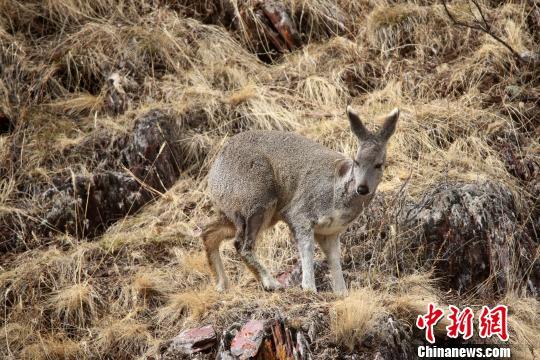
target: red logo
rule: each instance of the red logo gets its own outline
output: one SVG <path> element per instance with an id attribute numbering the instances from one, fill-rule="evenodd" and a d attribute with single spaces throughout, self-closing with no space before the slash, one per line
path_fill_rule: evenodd
<path id="1" fill-rule="evenodd" d="M 473 320 L 474 316 L 473 312 L 471 308 L 467 307 L 462 311 L 458 310 L 460 309 L 450 304 L 449 308 L 451 313 L 447 316 L 451 323 L 447 328 L 447 336 L 451 338 L 457 338 L 461 334 L 463 335 L 463 339 L 468 339 L 472 337 L 473 333 Z"/>
<path id="2" fill-rule="evenodd" d="M 502 341 L 507 341 L 509 337 L 508 333 L 507 324 L 507 307 L 503 305 L 499 305 L 490 310 L 487 306 L 483 306 L 479 318 L 479 336 L 482 338 L 488 338 L 496 334 Z"/>
<path id="3" fill-rule="evenodd" d="M 417 319 L 416 324 L 419 329 L 426 329 L 426 340 L 433 344 L 435 340 L 433 327 L 443 318 L 444 314 L 443 310 L 436 308 L 431 302 L 428 306 L 428 312 L 426 315 L 422 316 L 419 315 Z"/>
<path id="4" fill-rule="evenodd" d="M 491 309 L 487 306 L 483 306 L 478 319 L 479 337 L 486 338 L 496 335 L 503 341 L 507 341 L 509 338 L 507 322 L 508 320 L 508 308 L 504 305 L 498 305 Z M 473 311 L 470 307 L 466 307 L 462 310 L 452 305 L 448 305 L 449 312 L 447 317 L 450 321 L 450 325 L 446 326 L 447 336 L 450 338 L 456 338 L 461 335 L 463 339 L 470 339 L 473 335 L 473 327 L 474 315 Z M 434 328 L 439 321 L 444 317 L 444 311 L 436 307 L 433 303 L 428 303 L 428 312 L 424 315 L 419 315 L 416 322 L 416 326 L 420 329 L 425 331 L 425 339 L 432 344 L 435 342 Z"/>

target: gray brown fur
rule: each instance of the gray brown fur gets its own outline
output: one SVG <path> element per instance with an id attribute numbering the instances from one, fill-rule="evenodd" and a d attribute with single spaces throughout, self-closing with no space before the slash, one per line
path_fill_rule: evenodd
<path id="1" fill-rule="evenodd" d="M 328 259 L 334 291 L 342 294 L 347 292 L 341 269 L 339 235 L 360 213 L 370 202 L 381 179 L 388 140 L 394 132 L 400 111 L 395 109 L 387 117 L 379 132 L 372 133 L 366 129 L 355 112 L 349 107 L 347 111 L 352 131 L 359 140 L 359 148 L 354 159 L 328 149 L 316 142 L 291 132 L 267 131 L 248 131 L 232 137 L 226 144 L 211 167 L 208 178 L 209 191 L 219 216 L 203 228 L 202 236 L 210 265 L 217 279 L 217 289 L 223 292 L 229 285 L 219 253 L 219 244 L 224 239 L 234 237 L 234 245 L 243 261 L 268 290 L 279 288 L 279 284 L 254 255 L 255 242 L 262 231 L 279 221 L 286 221 L 294 236 L 299 250 L 303 274 L 302 287 L 316 292 L 313 268 L 314 242 L 318 243 Z"/>

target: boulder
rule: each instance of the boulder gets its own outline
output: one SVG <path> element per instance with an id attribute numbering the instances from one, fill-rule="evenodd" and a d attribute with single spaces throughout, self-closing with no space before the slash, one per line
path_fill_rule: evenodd
<path id="1" fill-rule="evenodd" d="M 531 292 L 536 294 L 540 285 L 538 273 L 529 273 L 530 266 L 533 265 L 536 247 L 526 233 L 520 229 L 518 212 L 512 192 L 502 184 L 490 180 L 472 183 L 444 183 L 436 186 L 425 194 L 419 202 L 405 205 L 400 214 L 397 235 L 414 240 L 417 245 L 417 254 L 435 269 L 436 276 L 440 276 L 447 287 L 463 293 L 473 289 L 488 296 L 494 291 L 501 293 L 517 286 L 527 286 Z M 522 280 L 533 280 L 533 284 Z"/>
<path id="2" fill-rule="evenodd" d="M 182 153 L 176 144 L 178 130 L 173 119 L 159 110 L 152 110 L 136 119 L 132 132 L 127 135 L 109 144 L 105 143 L 102 147 L 104 153 L 97 156 L 101 165 L 97 167 L 89 174 L 75 174 L 54 180 L 54 186 L 46 190 L 41 196 L 44 209 L 42 230 L 58 229 L 79 236 L 96 236 L 103 232 L 110 224 L 127 215 L 134 213 L 144 205 L 170 188 L 176 181 L 180 174 L 179 160 Z"/>
<path id="3" fill-rule="evenodd" d="M 136 178 L 157 191 L 163 192 L 170 188 L 176 181 L 180 174 L 180 160 L 181 154 L 178 146 L 179 130 L 174 119 L 160 110 L 151 110 L 138 118 L 130 135 L 120 139 L 114 144 L 115 148 L 120 149 L 120 159 L 122 163 Z"/>
<path id="4" fill-rule="evenodd" d="M 245 31 L 249 46 L 265 61 L 271 61 L 282 54 L 296 49 L 302 46 L 302 41 L 301 36 L 297 29 L 296 25 L 287 8 L 281 1 L 266 1 L 262 2 L 255 2 L 253 6 L 245 6 L 240 8 L 239 15 L 244 22 Z"/>
<path id="5" fill-rule="evenodd" d="M 266 334 L 265 329 L 265 321 L 257 320 L 250 320 L 244 325 L 232 340 L 230 347 L 230 353 L 235 357 L 241 360 L 251 359 L 255 357 L 261 347 L 264 338 Z"/>
<path id="6" fill-rule="evenodd" d="M 173 359 L 181 357 L 184 355 L 192 355 L 198 353 L 207 351 L 213 348 L 217 341 L 217 336 L 213 326 L 204 326 L 204 327 L 188 329 L 183 331 L 170 341 L 163 355 L 163 359 Z"/>
<path id="7" fill-rule="evenodd" d="M 223 360 L 241 359 L 274 360 L 312 360 L 312 355 L 308 341 L 301 330 L 289 327 L 284 319 L 278 318 L 279 319 L 259 320 L 250 320 L 241 327 L 237 324 L 233 324 L 229 329 L 224 332 L 222 338 L 217 354 L 216 359 Z"/>
<path id="8" fill-rule="evenodd" d="M 416 202 L 401 193 L 378 194 L 368 208 L 360 217 L 342 236 L 344 252 L 344 269 L 358 269 L 366 271 L 373 266 L 378 270 L 396 275 L 416 272 L 420 267 L 424 270 L 433 269 L 435 277 L 440 279 L 441 288 L 462 293 L 474 291 L 492 298 L 494 293 L 502 293 L 507 289 L 524 290 L 533 295 L 537 295 L 540 288 L 540 265 L 535 259 L 538 246 L 524 224 L 526 219 L 522 219 L 518 210 L 513 193 L 503 184 L 493 181 L 480 181 L 471 183 L 457 182 L 440 183 L 427 190 Z"/>
<path id="9" fill-rule="evenodd" d="M 50 205 L 44 217 L 42 224 L 43 228 L 52 228 L 65 230 L 80 237 L 96 235 L 104 231 L 110 224 L 128 214 L 132 213 L 140 208 L 146 203 L 152 199 L 152 195 L 142 189 L 140 184 L 130 175 L 123 173 L 111 171 L 106 171 L 88 175 L 74 175 L 70 181 L 66 181 L 59 186 L 51 189 L 44 193 L 43 197 L 48 200 Z"/>

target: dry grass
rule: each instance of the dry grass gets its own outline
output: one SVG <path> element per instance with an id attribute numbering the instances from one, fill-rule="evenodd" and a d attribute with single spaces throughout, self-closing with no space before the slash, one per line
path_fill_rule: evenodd
<path id="1" fill-rule="evenodd" d="M 514 354 L 517 358 L 532 359 L 538 354 L 538 345 L 540 342 L 540 335 L 536 325 L 539 319 L 540 313 L 540 304 L 537 298 L 523 297 L 517 296 L 514 294 L 508 294 L 502 303 L 508 304 L 510 313 L 509 320 L 509 326 L 512 333 L 511 343 L 513 344 L 515 349 Z"/>
<path id="2" fill-rule="evenodd" d="M 513 190 L 522 220 L 530 216 L 535 199 L 531 186 L 513 173 L 503 150 L 509 145 L 519 157 L 538 161 L 538 102 L 523 100 L 522 94 L 538 94 L 539 70 L 521 66 L 504 47 L 486 35 L 450 25 L 441 5 L 418 0 L 413 2 L 304 0 L 283 2 L 301 31 L 305 46 L 268 64 L 254 53 L 268 46 L 268 40 L 250 32 L 248 26 L 257 16 L 243 1 L 231 1 L 232 13 L 245 9 L 236 25 L 220 1 L 180 1 L 165 7 L 162 2 L 105 0 L 35 1 L 0 0 L 0 113 L 17 120 L 12 133 L 0 133 L 0 230 L 17 234 L 17 249 L 0 258 L 0 358 L 133 358 L 156 355 L 160 344 L 190 325 L 215 324 L 218 330 L 247 318 L 262 318 L 285 314 L 291 323 L 305 327 L 316 326 L 321 335 L 318 349 L 335 342 L 347 350 L 359 345 L 381 317 L 387 315 L 411 326 L 429 302 L 440 304 L 484 303 L 494 299 L 461 298 L 441 293 L 431 273 L 416 273 L 421 266 L 401 238 L 391 235 L 383 243 L 375 232 L 366 233 L 365 243 L 350 243 L 343 253 L 363 260 L 368 247 L 373 255 L 362 267 L 347 269 L 352 290 L 348 299 L 337 299 L 330 293 L 309 294 L 295 288 L 273 293 L 264 292 L 241 262 L 230 243 L 223 246 L 225 265 L 233 287 L 227 294 L 216 294 L 200 242 L 193 230 L 211 214 L 204 176 L 224 140 L 244 129 L 273 129 L 296 131 L 351 156 L 357 147 L 344 116 L 346 104 L 352 103 L 370 128 L 381 126 L 379 115 L 399 106 L 403 115 L 388 150 L 388 164 L 380 190 L 390 193 L 406 184 L 405 195 L 414 198 L 438 181 L 496 179 Z M 41 224 L 42 192 L 56 185 L 55 180 L 101 170 L 108 145 L 128 134 L 138 116 L 155 107 L 169 113 L 181 130 L 182 179 L 134 215 L 121 219 L 95 239 L 67 235 L 55 229 L 44 235 L 29 230 L 31 224 Z M 482 1 L 494 29 L 519 52 L 538 50 L 529 1 L 495 4 Z M 517 290 L 499 301 L 510 306 L 511 343 L 516 358 L 531 358 L 539 353 L 538 301 Z M 281 225 L 265 234 L 257 252 L 274 274 L 294 264 L 297 254 L 287 229 Z M 115 116 L 106 111 L 105 96 L 108 76 L 115 71 L 125 77 L 129 108 L 124 114 Z M 463 21 L 473 20 L 465 2 L 455 1 L 449 7 Z M 411 257 L 405 272 L 395 271 L 404 254 Z"/>
<path id="3" fill-rule="evenodd" d="M 139 354 L 145 351 L 150 344 L 152 338 L 147 325 L 129 318 L 119 320 L 113 319 L 106 325 L 100 329 L 96 339 L 96 344 L 99 350 L 100 354 L 115 354 L 115 357 L 125 359 L 131 358 L 135 354 Z"/>
<path id="4" fill-rule="evenodd" d="M 68 339 L 54 339 L 42 339 L 38 342 L 27 346 L 21 351 L 21 358 L 30 360 L 31 359 L 41 360 L 56 359 L 68 360 L 81 358 L 84 353 L 81 344 Z"/>
<path id="5" fill-rule="evenodd" d="M 51 296 L 49 306 L 53 309 L 55 316 L 54 321 L 61 323 L 65 326 L 76 326 L 85 327 L 89 322 L 97 317 L 97 308 L 99 300 L 99 296 L 90 284 L 76 284 L 60 290 Z"/>
<path id="6" fill-rule="evenodd" d="M 367 333 L 372 330 L 377 323 L 378 317 L 384 315 L 384 309 L 380 293 L 365 289 L 352 291 L 347 298 L 338 301 L 333 304 L 331 324 L 331 330 L 335 337 L 337 342 L 345 346 L 352 351 L 357 344 L 361 342 Z"/>
<path id="7" fill-rule="evenodd" d="M 185 317 L 190 317 L 194 323 L 201 320 L 201 318 L 220 297 L 213 291 L 196 290 L 183 293 L 179 293 L 171 295 L 166 305 L 159 310 L 157 316 L 158 322 L 161 326 L 172 327 L 177 327 Z"/>
<path id="8" fill-rule="evenodd" d="M 132 284 L 132 288 L 135 295 L 143 299 L 145 302 L 154 299 L 158 299 L 163 296 L 163 294 L 166 290 L 166 282 L 160 277 L 152 274 L 146 273 L 140 273 L 135 276 Z"/>

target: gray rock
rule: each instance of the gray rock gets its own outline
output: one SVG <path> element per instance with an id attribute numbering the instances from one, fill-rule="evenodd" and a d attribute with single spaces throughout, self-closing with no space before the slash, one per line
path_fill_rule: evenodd
<path id="1" fill-rule="evenodd" d="M 540 265 L 534 258 L 537 246 L 520 217 L 513 194 L 505 185 L 494 181 L 480 181 L 470 183 L 458 182 L 440 183 L 427 190 L 419 201 L 412 201 L 402 194 L 380 194 L 375 198 L 367 211 L 342 236 L 344 252 L 344 270 L 359 269 L 366 271 L 373 267 L 391 274 L 396 274 L 413 273 L 420 269 L 433 269 L 435 277 L 440 278 L 440 284 L 445 291 L 451 289 L 461 293 L 476 291 L 480 295 L 492 297 L 494 293 L 502 293 L 509 289 L 524 290 L 536 297 L 540 288 Z"/>
<path id="2" fill-rule="evenodd" d="M 443 277 L 445 284 L 461 293 L 475 288 L 489 296 L 494 290 L 502 292 L 516 285 L 523 274 L 517 274 L 513 262 L 513 252 L 520 253 L 527 244 L 518 228 L 517 210 L 512 192 L 501 184 L 490 181 L 473 183 L 458 183 L 440 184 L 425 194 L 419 202 L 406 205 L 399 218 L 398 236 L 410 237 L 419 245 L 418 249 L 423 252 L 422 257 L 435 268 L 437 275 Z M 490 287 L 483 282 L 492 280 Z"/>
<path id="3" fill-rule="evenodd" d="M 43 215 L 42 230 L 58 229 L 81 237 L 99 235 L 111 224 L 124 216 L 134 213 L 147 203 L 153 200 L 158 192 L 164 192 L 174 184 L 180 175 L 179 160 L 181 153 L 175 144 L 178 130 L 173 119 L 159 110 L 151 110 L 136 120 L 131 133 L 101 148 L 102 165 L 97 167 L 90 175 L 73 174 L 55 180 L 56 186 L 47 189 L 42 195 Z"/>

